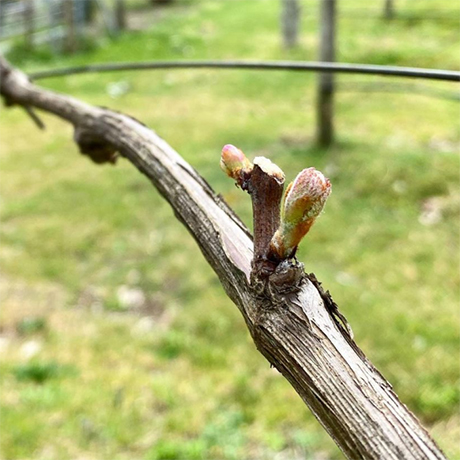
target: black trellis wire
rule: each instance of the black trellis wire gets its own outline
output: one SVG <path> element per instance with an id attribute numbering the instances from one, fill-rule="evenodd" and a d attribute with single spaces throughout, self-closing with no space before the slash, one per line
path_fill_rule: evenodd
<path id="1" fill-rule="evenodd" d="M 460 103 L 460 91 L 457 92 L 434 87 L 425 84 L 396 82 L 389 82 L 349 81 L 342 81 L 337 84 L 337 90 L 340 92 L 383 93 L 408 94 L 413 94 Z"/>
<path id="2" fill-rule="evenodd" d="M 362 74 L 436 80 L 460 82 L 460 71 L 404 67 L 345 63 L 332 63 L 297 61 L 208 61 L 160 61 L 96 64 L 48 70 L 31 73 L 29 77 L 33 80 L 77 74 L 119 71 L 136 70 L 175 69 L 198 68 L 230 69 L 269 70 L 310 71 L 333 73 Z"/>

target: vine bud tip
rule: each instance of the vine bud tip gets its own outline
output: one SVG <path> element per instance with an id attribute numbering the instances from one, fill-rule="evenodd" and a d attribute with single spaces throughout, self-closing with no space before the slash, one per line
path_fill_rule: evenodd
<path id="1" fill-rule="evenodd" d="M 321 172 L 312 167 L 301 171 L 286 190 L 283 211 L 284 220 L 293 224 L 318 217 L 323 209 L 327 199 L 331 192 L 331 182 Z"/>
<path id="2" fill-rule="evenodd" d="M 228 144 L 223 147 L 220 162 L 220 166 L 223 171 L 230 177 L 234 179 L 238 182 L 241 176 L 242 171 L 249 173 L 252 169 L 252 164 L 247 158 L 242 151 L 233 145 Z"/>
<path id="3" fill-rule="evenodd" d="M 273 237 L 271 243 L 271 251 L 280 259 L 286 259 L 294 256 L 298 246 L 303 237 L 307 234 L 317 217 L 321 214 L 327 199 L 331 192 L 331 182 L 321 172 L 312 167 L 303 170 L 297 176 L 294 181 L 289 184 L 286 190 L 282 209 L 280 226 Z"/>

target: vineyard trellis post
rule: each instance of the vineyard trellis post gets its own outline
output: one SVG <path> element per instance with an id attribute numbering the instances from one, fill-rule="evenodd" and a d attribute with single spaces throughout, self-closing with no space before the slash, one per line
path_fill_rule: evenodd
<path id="1" fill-rule="evenodd" d="M 281 0 L 281 24 L 283 44 L 285 48 L 292 48 L 298 45 L 300 25 L 300 15 L 301 9 L 299 0 Z"/>
<path id="2" fill-rule="evenodd" d="M 394 5 L 394 0 L 385 0 L 384 7 L 384 17 L 386 20 L 390 20 L 394 18 L 395 14 Z"/>
<path id="3" fill-rule="evenodd" d="M 26 0 L 23 5 L 24 9 L 23 8 L 24 28 L 24 36 L 26 48 L 30 51 L 33 50 L 34 46 L 35 21 L 35 9 L 34 0 Z"/>
<path id="4" fill-rule="evenodd" d="M 77 37 L 76 32 L 75 21 L 74 0 L 63 0 L 63 11 L 67 30 L 65 40 L 65 50 L 70 53 L 74 53 L 77 49 Z"/>
<path id="5" fill-rule="evenodd" d="M 333 143 L 334 139 L 334 73 L 320 72 L 318 78 L 317 101 L 317 131 L 316 136 L 318 144 L 323 147 L 328 147 Z M 323 62 L 335 62 L 335 54 L 336 0 L 321 0 L 320 5 L 320 41 L 319 45 L 320 49 L 319 56 L 319 60 Z"/>
<path id="6" fill-rule="evenodd" d="M 127 21 L 126 8 L 125 1 L 123 0 L 115 0 L 115 17 L 116 27 L 118 32 L 125 30 L 127 27 Z"/>

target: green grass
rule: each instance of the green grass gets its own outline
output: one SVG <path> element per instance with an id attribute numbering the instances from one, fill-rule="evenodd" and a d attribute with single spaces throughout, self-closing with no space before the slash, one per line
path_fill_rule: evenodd
<path id="1" fill-rule="evenodd" d="M 76 152 L 70 126 L 48 115 L 42 115 L 48 130 L 39 133 L 20 109 L 8 109 L 1 112 L 1 250 L 3 308 L 1 313 L 2 449 L 5 459 L 66 459 L 82 457 L 120 459 L 271 459 L 280 451 L 288 458 L 312 458 L 320 452 L 335 460 L 343 457 L 291 388 L 256 351 L 237 309 L 232 305 L 188 233 L 152 186 L 124 160 L 115 167 L 97 167 Z M 314 146 L 315 76 L 310 74 L 264 73 L 245 71 L 164 71 L 72 76 L 41 81 L 42 85 L 94 103 L 127 112 L 151 126 L 193 165 L 250 225 L 250 200 L 223 176 L 218 166 L 220 148 L 234 142 L 250 156 L 265 155 L 283 167 L 289 180 L 302 168 L 315 165 L 330 177 L 334 188 L 325 212 L 299 251 L 299 259 L 325 283 L 353 327 L 358 344 L 391 383 L 402 400 L 421 418 L 451 459 L 459 459 L 459 319 L 458 304 L 459 142 L 458 103 L 415 94 L 339 92 L 336 99 L 337 146 L 325 151 Z M 165 9 L 163 19 L 146 32 L 126 34 L 115 41 L 102 41 L 94 51 L 72 57 L 10 55 L 12 62 L 27 70 L 104 61 L 191 58 L 315 59 L 317 52 L 317 9 L 314 2 L 304 2 L 302 45 L 289 53 L 281 48 L 278 31 L 278 1 L 193 2 L 187 7 Z M 344 61 L 458 69 L 458 21 L 414 20 L 408 13 L 428 16 L 453 8 L 449 1 L 398 2 L 402 18 L 388 25 L 380 19 L 380 1 L 369 7 L 366 18 L 353 18 L 352 8 L 368 8 L 362 1 L 346 2 L 339 23 L 339 59 Z M 339 83 L 382 82 L 375 77 L 340 76 Z M 440 90 L 455 91 L 452 84 L 431 82 L 423 84 Z M 116 83 L 127 93 L 110 96 Z"/>

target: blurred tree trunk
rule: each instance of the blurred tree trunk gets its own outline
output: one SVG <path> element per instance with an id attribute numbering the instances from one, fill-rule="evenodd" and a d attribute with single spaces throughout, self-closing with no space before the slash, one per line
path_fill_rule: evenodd
<path id="1" fill-rule="evenodd" d="M 385 0 L 384 7 L 384 17 L 386 20 L 390 20 L 394 18 L 395 14 L 394 7 L 394 0 Z"/>
<path id="2" fill-rule="evenodd" d="M 5 14 L 5 7 L 1 0 L 0 2 L 0 36 L 2 35 L 2 31 L 4 26 Z"/>
<path id="3" fill-rule="evenodd" d="M 316 135 L 318 144 L 323 147 L 328 147 L 333 143 L 334 139 L 334 73 L 323 72 L 319 74 L 318 88 L 317 93 L 317 131 Z M 335 62 L 335 39 L 336 17 L 336 0 L 321 0 L 320 5 L 320 44 L 319 60 L 323 62 Z"/>
<path id="4" fill-rule="evenodd" d="M 126 29 L 127 27 L 126 7 L 125 2 L 124 0 L 115 0 L 115 18 L 116 26 L 118 31 L 122 31 Z"/>
<path id="5" fill-rule="evenodd" d="M 64 47 L 65 51 L 69 53 L 73 53 L 78 49 L 77 39 L 75 19 L 74 8 L 74 0 L 64 0 L 63 5 L 64 21 L 66 28 L 65 46 Z"/>
<path id="6" fill-rule="evenodd" d="M 301 10 L 299 0 L 281 0 L 281 27 L 282 31 L 283 43 L 286 48 L 291 48 L 297 46 L 300 27 L 300 12 Z"/>
<path id="7" fill-rule="evenodd" d="M 25 0 L 24 7 L 23 17 L 24 23 L 24 35 L 26 48 L 31 51 L 34 47 L 35 20 L 35 9 L 34 0 Z"/>

